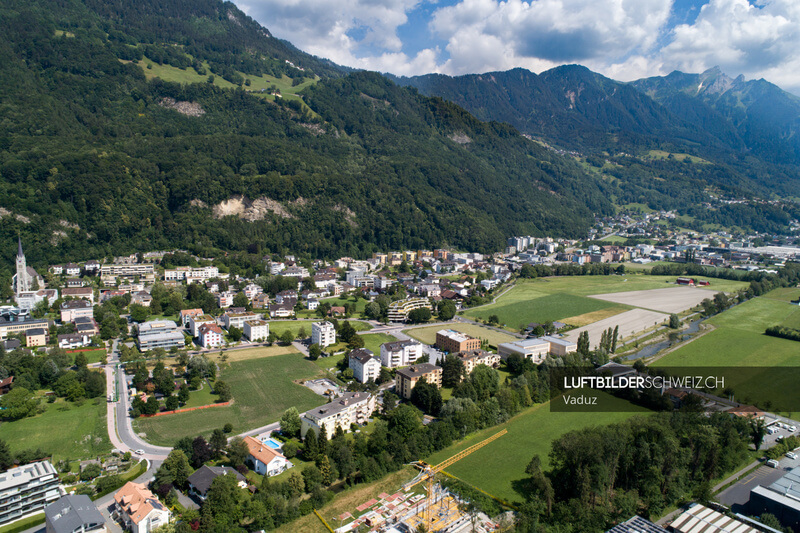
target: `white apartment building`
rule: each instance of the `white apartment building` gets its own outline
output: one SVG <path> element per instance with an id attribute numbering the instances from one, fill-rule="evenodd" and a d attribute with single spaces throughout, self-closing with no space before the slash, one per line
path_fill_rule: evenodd
<path id="1" fill-rule="evenodd" d="M 388 314 L 388 320 L 391 322 L 406 322 L 411 311 L 421 308 L 432 308 L 430 301 L 426 298 L 410 298 L 393 302 L 389 305 Z"/>
<path id="2" fill-rule="evenodd" d="M 182 266 L 175 269 L 164 270 L 164 281 L 181 281 L 185 280 L 189 282 L 212 279 L 211 278 L 219 277 L 219 272 L 218 268 L 214 266 L 196 267 Z"/>
<path id="3" fill-rule="evenodd" d="M 130 279 L 138 278 L 142 281 L 153 283 L 154 279 L 154 264 L 103 264 L 100 270 L 102 282 L 115 282 L 117 278 Z"/>
<path id="4" fill-rule="evenodd" d="M 400 341 L 385 343 L 381 345 L 380 356 L 380 361 L 383 366 L 393 368 L 410 365 L 417 361 L 423 354 L 423 348 L 421 343 L 413 340 Z"/>
<path id="5" fill-rule="evenodd" d="M 307 411 L 301 418 L 301 433 L 303 438 L 311 428 L 319 435 L 323 430 L 329 440 L 333 437 L 337 427 L 341 427 L 344 432 L 349 432 L 352 424 L 365 424 L 370 418 L 376 407 L 376 397 L 366 392 L 349 392 L 329 403 L 315 409 Z"/>
<path id="6" fill-rule="evenodd" d="M 376 383 L 380 373 L 381 365 L 380 361 L 375 357 L 373 352 L 367 349 L 361 348 L 352 351 L 349 355 L 349 366 L 353 371 L 354 378 L 361 383 L 366 383 L 371 379 Z"/>
<path id="7" fill-rule="evenodd" d="M 193 337 L 199 336 L 199 329 L 201 325 L 206 324 L 216 324 L 216 320 L 209 315 L 201 314 L 202 315 L 190 316 L 188 320 L 188 326 L 190 330 Z"/>
<path id="8" fill-rule="evenodd" d="M 265 341 L 269 336 L 269 323 L 263 320 L 249 320 L 244 322 L 243 329 L 244 335 L 251 341 Z"/>
<path id="9" fill-rule="evenodd" d="M 12 468 L 0 474 L 0 524 L 4 524 L 40 511 L 50 504 L 58 500 L 63 495 L 57 472 L 49 461 L 42 461 Z"/>
<path id="10" fill-rule="evenodd" d="M 228 291 L 217 294 L 217 303 L 220 308 L 227 308 L 232 306 L 236 293 L 229 291 Z"/>
<path id="11" fill-rule="evenodd" d="M 263 317 L 258 314 L 250 312 L 236 313 L 229 312 L 222 315 L 223 324 L 228 329 L 235 327 L 242 330 L 244 327 L 244 323 L 251 320 L 259 320 Z"/>
<path id="12" fill-rule="evenodd" d="M 321 347 L 326 347 L 336 343 L 336 331 L 332 323 L 326 321 L 326 322 L 312 323 L 312 334 L 311 336 L 312 344 L 317 344 Z"/>

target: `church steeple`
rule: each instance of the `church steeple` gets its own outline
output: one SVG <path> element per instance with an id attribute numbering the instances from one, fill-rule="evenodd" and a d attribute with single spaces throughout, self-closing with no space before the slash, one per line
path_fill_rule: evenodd
<path id="1" fill-rule="evenodd" d="M 18 236 L 18 251 L 17 256 L 20 257 L 24 257 L 24 255 L 21 240 L 21 236 Z"/>

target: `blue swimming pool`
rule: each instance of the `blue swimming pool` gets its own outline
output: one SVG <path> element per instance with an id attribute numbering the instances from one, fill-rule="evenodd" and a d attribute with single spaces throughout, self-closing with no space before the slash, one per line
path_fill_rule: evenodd
<path id="1" fill-rule="evenodd" d="M 262 440 L 262 442 L 271 448 L 276 449 L 280 449 L 282 445 L 281 443 L 274 439 L 270 438 L 266 438 Z"/>

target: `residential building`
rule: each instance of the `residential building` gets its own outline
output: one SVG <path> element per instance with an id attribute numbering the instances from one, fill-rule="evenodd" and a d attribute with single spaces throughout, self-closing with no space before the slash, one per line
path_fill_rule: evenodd
<path id="1" fill-rule="evenodd" d="M 269 314 L 270 318 L 286 318 L 291 317 L 295 315 L 294 304 L 285 304 L 269 304 Z"/>
<path id="2" fill-rule="evenodd" d="M 210 488 L 213 481 L 216 477 L 227 475 L 235 476 L 238 482 L 239 488 L 248 488 L 247 479 L 237 471 L 230 467 L 211 467 L 204 465 L 188 477 L 189 493 L 195 496 L 201 500 L 205 500 L 207 493 Z"/>
<path id="3" fill-rule="evenodd" d="M 478 350 L 463 351 L 456 354 L 457 357 L 464 363 L 465 375 L 469 375 L 478 365 L 485 365 L 491 367 L 497 367 L 501 361 L 501 357 L 497 354 L 478 349 Z"/>
<path id="4" fill-rule="evenodd" d="M 203 310 L 199 308 L 194 309 L 180 310 L 180 317 L 181 325 L 185 328 L 190 326 L 190 318 L 200 316 L 204 314 Z"/>
<path id="5" fill-rule="evenodd" d="M 78 287 L 74 288 L 66 288 L 61 290 L 61 296 L 65 299 L 69 298 L 76 299 L 84 299 L 89 301 L 94 304 L 95 300 L 94 295 L 94 289 L 90 287 Z"/>
<path id="6" fill-rule="evenodd" d="M 220 308 L 227 308 L 232 306 L 236 293 L 231 291 L 225 291 L 217 294 L 217 303 Z"/>
<path id="7" fill-rule="evenodd" d="M 84 335 L 93 336 L 99 334 L 99 327 L 95 321 L 93 317 L 80 317 L 73 320 L 73 322 L 75 325 L 75 332 Z"/>
<path id="8" fill-rule="evenodd" d="M 326 347 L 336 343 L 336 332 L 334 326 L 329 322 L 325 321 L 325 322 L 312 323 L 312 328 L 311 340 L 312 344 L 317 344 L 321 347 Z"/>
<path id="9" fill-rule="evenodd" d="M 380 357 L 382 365 L 391 368 L 395 368 L 412 364 L 423 355 L 423 347 L 420 342 L 412 340 L 407 340 L 403 341 L 398 341 L 381 344 Z"/>
<path id="10" fill-rule="evenodd" d="M 22 292 L 17 295 L 16 300 L 17 306 L 21 309 L 33 310 L 40 302 L 46 301 L 48 305 L 52 305 L 59 297 L 59 292 L 55 289 L 41 289 L 34 291 Z"/>
<path id="11" fill-rule="evenodd" d="M 105 519 L 87 495 L 68 495 L 62 497 L 57 501 L 47 506 L 44 510 L 45 515 L 46 533 L 103 533 L 107 531 Z"/>
<path id="12" fill-rule="evenodd" d="M 101 281 L 106 282 L 115 283 L 117 279 L 125 279 L 132 280 L 137 279 L 150 283 L 155 282 L 154 273 L 154 264 L 116 264 L 103 264 L 100 269 Z"/>
<path id="13" fill-rule="evenodd" d="M 58 500 L 63 495 L 57 472 L 49 461 L 40 461 L 12 468 L 0 474 L 0 524 L 4 524 L 43 510 L 48 505 Z"/>
<path id="14" fill-rule="evenodd" d="M 137 344 L 140 351 L 144 352 L 158 348 L 162 348 L 168 350 L 174 347 L 181 348 L 185 346 L 185 338 L 176 323 L 172 321 L 165 320 L 163 321 L 152 321 L 143 323 L 138 326 Z"/>
<path id="15" fill-rule="evenodd" d="M 144 484 L 128 482 L 114 495 L 115 505 L 115 515 L 122 521 L 125 527 L 133 533 L 150 533 L 157 528 L 170 522 L 171 513 Z"/>
<path id="16" fill-rule="evenodd" d="M 189 317 L 188 321 L 188 325 L 191 332 L 192 337 L 197 337 L 199 334 L 199 329 L 201 325 L 208 324 L 216 324 L 216 320 L 210 315 L 201 314 L 199 315 L 193 315 Z"/>
<path id="17" fill-rule="evenodd" d="M 260 293 L 254 297 L 251 301 L 252 307 L 261 309 L 266 308 L 269 304 L 270 299 L 268 294 L 264 293 Z"/>
<path id="18" fill-rule="evenodd" d="M 432 309 L 432 306 L 430 302 L 427 298 L 409 298 L 407 299 L 393 302 L 389 305 L 388 312 L 388 320 L 391 322 L 407 322 L 409 313 L 415 309 L 424 308 Z"/>
<path id="19" fill-rule="evenodd" d="M 272 448 L 251 436 L 246 436 L 243 441 L 248 445 L 249 452 L 248 461 L 255 472 L 260 475 L 274 476 L 284 471 L 293 465 L 279 451 Z"/>
<path id="20" fill-rule="evenodd" d="M 455 353 L 473 350 L 479 350 L 481 346 L 481 340 L 451 329 L 437 330 L 435 346 L 440 350 L 449 353 Z"/>
<path id="21" fill-rule="evenodd" d="M 153 300 L 151 295 L 145 291 L 137 291 L 131 293 L 131 304 L 138 304 L 149 308 Z"/>
<path id="22" fill-rule="evenodd" d="M 442 368 L 430 363 L 422 363 L 397 370 L 395 375 L 396 379 L 396 391 L 399 396 L 405 399 L 410 399 L 412 390 L 420 380 L 424 380 L 441 388 L 442 384 Z"/>
<path id="23" fill-rule="evenodd" d="M 13 334 L 27 331 L 31 329 L 42 328 L 49 328 L 49 324 L 47 320 L 41 319 L 31 319 L 27 317 L 11 317 L 10 319 L 0 315 L 0 339 L 6 339 L 10 333 Z"/>
<path id="24" fill-rule="evenodd" d="M 545 336 L 541 339 L 550 343 L 549 352 L 550 353 L 557 356 L 564 356 L 568 354 L 577 352 L 577 344 L 564 338 L 549 336 Z"/>
<path id="25" fill-rule="evenodd" d="M 254 320 L 249 320 L 244 322 L 243 329 L 244 335 L 251 341 L 266 341 L 269 336 L 269 323 L 263 320 L 258 319 Z"/>
<path id="26" fill-rule="evenodd" d="M 85 286 L 86 285 L 84 281 L 82 279 L 78 278 L 70 278 L 65 281 L 65 287 L 68 288 L 80 288 Z"/>
<path id="27" fill-rule="evenodd" d="M 374 411 L 376 406 L 376 397 L 366 392 L 348 392 L 329 403 L 317 408 L 307 411 L 301 418 L 301 433 L 304 438 L 308 430 L 314 430 L 317 435 L 324 432 L 328 439 L 333 438 L 337 428 L 341 428 L 344 432 L 349 432 L 352 424 L 362 425 L 366 424 Z"/>
<path id="28" fill-rule="evenodd" d="M 349 357 L 349 366 L 353 371 L 354 378 L 361 383 L 367 383 L 370 379 L 377 382 L 380 373 L 381 365 L 380 361 L 375 357 L 373 352 L 364 348 L 359 348 L 350 352 Z"/>
<path id="29" fill-rule="evenodd" d="M 215 324 L 203 324 L 198 329 L 198 336 L 199 342 L 202 347 L 207 349 L 212 348 L 216 348 L 222 346 L 224 339 L 224 334 L 221 328 Z"/>
<path id="30" fill-rule="evenodd" d="M 91 302 L 87 300 L 69 300 L 63 302 L 60 307 L 60 314 L 62 323 L 71 322 L 77 318 L 86 317 L 93 317 L 93 306 Z"/>
<path id="31" fill-rule="evenodd" d="M 285 277 L 289 277 L 304 278 L 309 277 L 309 272 L 307 268 L 298 266 L 293 266 L 284 269 L 280 274 Z"/>
<path id="32" fill-rule="evenodd" d="M 306 301 L 306 305 L 309 310 L 316 310 L 319 306 L 319 300 L 311 298 L 310 298 Z"/>
<path id="33" fill-rule="evenodd" d="M 263 293 L 263 288 L 257 284 L 251 283 L 246 286 L 243 291 L 248 300 L 252 302 L 255 297 Z"/>
<path id="34" fill-rule="evenodd" d="M 259 320 L 263 317 L 259 314 L 248 312 L 237 312 L 229 312 L 222 315 L 222 319 L 224 326 L 228 329 L 235 327 L 241 330 L 244 328 L 244 323 L 253 320 Z"/>
<path id="35" fill-rule="evenodd" d="M 41 328 L 34 328 L 26 331 L 26 343 L 27 347 L 31 347 L 44 346 L 47 344 L 48 330 Z"/>
<path id="36" fill-rule="evenodd" d="M 298 292 L 295 290 L 283 290 L 285 291 L 278 292 L 275 297 L 275 302 L 281 304 L 287 303 L 291 303 L 291 305 L 295 305 L 298 299 Z"/>
<path id="37" fill-rule="evenodd" d="M 165 270 L 164 275 L 164 281 L 179 281 L 186 280 L 188 283 L 192 282 L 219 277 L 219 272 L 218 268 L 214 266 L 196 267 L 183 266 L 172 269 Z"/>
<path id="38" fill-rule="evenodd" d="M 527 359 L 531 359 L 536 365 L 544 361 L 550 352 L 550 342 L 541 338 L 536 338 L 498 344 L 498 353 L 504 361 L 510 354 L 517 354 Z"/>
<path id="39" fill-rule="evenodd" d="M 88 260 L 84 266 L 84 270 L 87 275 L 96 275 L 100 270 L 101 266 L 99 262 L 95 260 Z"/>
<path id="40" fill-rule="evenodd" d="M 66 349 L 74 349 L 88 346 L 91 342 L 91 336 L 79 333 L 72 333 L 70 334 L 60 334 L 57 338 L 57 344 L 59 348 Z"/>

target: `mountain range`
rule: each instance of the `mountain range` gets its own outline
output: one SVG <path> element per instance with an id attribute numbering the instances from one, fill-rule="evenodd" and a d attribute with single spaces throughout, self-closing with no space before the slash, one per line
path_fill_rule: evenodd
<path id="1" fill-rule="evenodd" d="M 209 255 L 222 251 L 291 252 L 313 256 L 362 255 L 378 250 L 450 246 L 480 251 L 500 250 L 507 236 L 524 233 L 582 237 L 596 215 L 612 214 L 617 204 L 644 203 L 653 208 L 678 209 L 697 220 L 766 231 L 783 231 L 797 209 L 791 204 L 757 208 L 744 204 L 717 210 L 697 209 L 710 193 L 726 196 L 798 196 L 797 99 L 764 81 L 731 80 L 717 71 L 620 83 L 578 66 L 562 67 L 537 75 L 522 69 L 456 78 L 434 75 L 402 79 L 348 69 L 309 55 L 274 36 L 231 4 L 214 0 L 113 2 L 97 0 L 9 0 L 0 7 L 0 209 L 0 257 L 8 275 L 17 236 L 22 236 L 34 264 L 178 247 Z M 672 153 L 689 154 L 694 158 L 659 156 Z"/>

